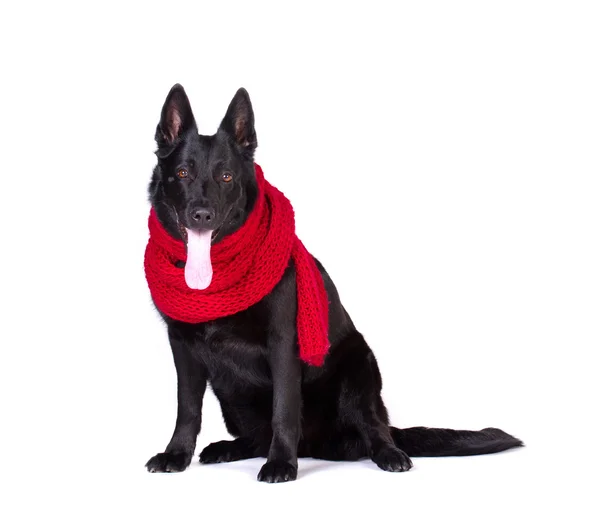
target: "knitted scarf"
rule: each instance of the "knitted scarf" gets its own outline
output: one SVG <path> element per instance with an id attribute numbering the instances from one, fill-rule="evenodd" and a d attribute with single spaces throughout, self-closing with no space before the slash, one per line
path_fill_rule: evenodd
<path id="1" fill-rule="evenodd" d="M 311 365 L 322 366 L 329 347 L 328 336 L 328 300 L 322 277 L 313 258 L 295 234 L 294 212 L 290 202 L 280 191 L 266 181 L 260 166 L 255 165 L 258 194 L 255 204 L 245 223 L 236 231 L 210 247 L 210 260 L 213 270 L 212 279 L 207 288 L 201 290 L 188 288 L 183 270 L 174 264 L 178 261 L 186 261 L 186 245 L 169 234 L 159 221 L 155 211 L 151 209 L 149 220 L 150 237 L 146 249 L 144 263 L 146 276 L 152 298 L 158 309 L 172 319 L 189 323 L 207 322 L 245 310 L 267 296 L 281 279 L 291 257 L 296 271 L 297 303 L 297 335 L 300 359 Z"/>

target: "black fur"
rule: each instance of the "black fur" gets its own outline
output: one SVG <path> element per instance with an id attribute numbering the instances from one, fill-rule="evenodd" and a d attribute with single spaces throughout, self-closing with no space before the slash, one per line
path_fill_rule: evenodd
<path id="1" fill-rule="evenodd" d="M 257 478 L 266 482 L 281 482 L 296 479 L 298 456 L 334 460 L 356 460 L 368 457 L 385 471 L 406 471 L 413 466 L 409 456 L 445 456 L 493 453 L 522 445 L 521 441 L 498 429 L 467 431 L 422 428 L 398 429 L 389 425 L 388 414 L 381 397 L 382 382 L 375 356 L 343 307 L 333 282 L 321 264 L 317 262 L 328 292 L 331 348 L 323 368 L 310 367 L 299 360 L 296 343 L 296 298 L 295 271 L 291 263 L 274 290 L 261 301 L 243 312 L 204 324 L 184 324 L 161 314 L 166 321 L 178 378 L 178 414 L 173 436 L 165 451 L 150 459 L 146 466 L 150 472 L 182 471 L 191 463 L 201 425 L 202 400 L 208 381 L 219 401 L 227 428 L 234 440 L 212 443 L 199 454 L 201 463 L 216 463 L 265 456 L 267 460 Z M 212 136 L 199 136 L 187 96 L 181 86 L 175 85 L 167 97 L 156 132 L 158 162 L 149 188 L 150 200 L 164 226 L 175 237 L 185 238 L 183 227 L 198 227 L 194 211 L 201 208 L 211 211 L 216 242 L 242 225 L 255 201 L 257 192 L 252 156 L 257 145 L 252 107 L 247 92 L 241 88 L 236 94 L 217 133 Z M 230 181 L 223 180 L 224 172 L 233 177 Z"/>

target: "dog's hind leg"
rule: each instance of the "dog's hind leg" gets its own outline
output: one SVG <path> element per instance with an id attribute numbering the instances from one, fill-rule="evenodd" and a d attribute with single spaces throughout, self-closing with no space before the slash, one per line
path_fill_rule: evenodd
<path id="1" fill-rule="evenodd" d="M 269 444 L 259 445 L 247 438 L 242 437 L 229 441 L 220 441 L 212 443 L 205 447 L 200 454 L 200 462 L 206 464 L 228 462 L 258 457 L 266 457 L 269 449 Z"/>
<path id="2" fill-rule="evenodd" d="M 341 380 L 339 400 L 338 417 L 342 426 L 353 427 L 358 431 L 365 445 L 369 457 L 383 470 L 399 472 L 409 470 L 413 465 L 407 454 L 397 447 L 391 435 L 388 419 L 387 411 L 381 398 L 381 391 L 382 385 L 381 376 L 373 353 L 360 333 L 356 332 L 344 340 L 343 347 L 344 360 L 348 362 L 348 368 L 344 370 L 344 376 Z"/>
<path id="3" fill-rule="evenodd" d="M 355 428 L 340 431 L 328 432 L 324 430 L 322 435 L 307 441 L 301 440 L 299 447 L 299 457 L 307 457 L 326 460 L 337 461 L 356 461 L 364 458 L 368 456 L 367 448 L 361 436 Z"/>

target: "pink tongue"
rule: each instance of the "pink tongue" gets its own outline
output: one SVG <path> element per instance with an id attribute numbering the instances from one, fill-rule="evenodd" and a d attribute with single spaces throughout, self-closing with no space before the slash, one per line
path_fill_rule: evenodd
<path id="1" fill-rule="evenodd" d="M 210 256 L 211 242 L 212 231 L 194 231 L 186 228 L 187 234 L 187 258 L 184 273 L 186 283 L 190 289 L 202 290 L 207 288 L 211 282 L 213 273 Z"/>

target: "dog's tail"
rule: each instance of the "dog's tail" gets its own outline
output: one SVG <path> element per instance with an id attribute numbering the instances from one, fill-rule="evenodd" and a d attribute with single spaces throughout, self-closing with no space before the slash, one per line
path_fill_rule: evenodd
<path id="1" fill-rule="evenodd" d="M 401 449 L 409 456 L 420 457 L 462 456 L 488 454 L 499 452 L 524 445 L 522 441 L 497 428 L 487 428 L 480 431 L 458 430 L 437 428 L 417 427 L 402 429 L 390 427 L 392 437 L 397 447 Z"/>

